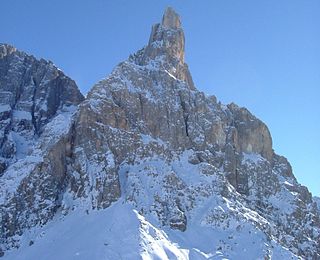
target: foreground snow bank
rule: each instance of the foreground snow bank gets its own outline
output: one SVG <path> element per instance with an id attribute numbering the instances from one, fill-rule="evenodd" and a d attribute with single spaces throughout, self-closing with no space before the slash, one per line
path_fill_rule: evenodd
<path id="1" fill-rule="evenodd" d="M 243 234 L 231 238 L 230 234 L 206 227 L 192 226 L 185 232 L 176 231 L 165 228 L 161 230 L 153 220 L 148 220 L 127 204 L 121 200 L 104 210 L 86 212 L 81 210 L 76 210 L 66 216 L 61 215 L 55 219 L 43 228 L 34 228 L 23 235 L 21 248 L 7 251 L 3 259 L 8 260 L 19 259 L 23 260 L 36 259 L 44 259 L 48 260 L 65 259 L 71 260 L 102 259 L 209 259 L 259 259 L 264 253 L 264 245 L 258 242 L 263 240 L 261 234 L 251 233 L 250 229 L 242 230 Z M 276 259 L 280 258 L 291 259 L 292 255 L 288 252 L 274 243 L 271 255 Z M 216 249 L 219 242 L 223 241 L 229 238 L 230 244 L 225 243 L 224 247 L 229 247 L 229 254 L 225 255 Z M 242 250 L 238 250 L 241 246 Z"/>

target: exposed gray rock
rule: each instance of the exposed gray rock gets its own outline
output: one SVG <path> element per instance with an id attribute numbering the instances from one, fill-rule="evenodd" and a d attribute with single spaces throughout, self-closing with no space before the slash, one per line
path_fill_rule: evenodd
<path id="1" fill-rule="evenodd" d="M 251 153 L 255 153 L 260 154 L 268 160 L 271 161 L 273 156 L 272 141 L 270 133 L 266 125 L 262 122 L 253 116 L 247 109 L 239 107 L 233 103 L 227 106 L 231 111 L 233 115 L 233 120 L 232 124 L 235 128 L 237 132 L 236 138 L 234 146 L 237 148 L 237 152 Z"/>
<path id="2" fill-rule="evenodd" d="M 168 7 L 165 11 L 164 16 L 163 14 L 162 25 L 164 28 L 175 29 L 181 29 L 181 24 L 179 15 L 170 7 Z"/>
<path id="3" fill-rule="evenodd" d="M 215 229 L 220 232 L 237 231 L 247 228 L 263 234 L 264 244 L 259 247 L 267 260 L 272 257 L 274 242 L 284 250 L 289 249 L 294 255 L 307 259 L 320 259 L 320 224 L 319 211 L 309 191 L 298 183 L 287 160 L 275 154 L 272 148 L 272 140 L 267 126 L 245 109 L 233 104 L 224 106 L 213 97 L 209 97 L 196 89 L 184 59 L 184 36 L 179 16 L 169 7 L 165 12 L 161 23 L 153 26 L 148 45 L 117 66 L 109 76 L 96 84 L 74 113 L 65 107 L 70 103 L 76 105 L 82 100 L 72 82 L 64 77 L 57 81 L 55 75 L 60 75 L 52 64 L 41 60 L 37 66 L 28 65 L 28 73 L 12 72 L 7 80 L 7 73 L 0 69 L 1 80 L 12 87 L 4 88 L 0 100 L 3 105 L 0 115 L 3 125 L 2 162 L 12 164 L 1 174 L 1 187 L 8 187 L 1 194 L 2 242 L 4 249 L 19 245 L 18 241 L 9 240 L 13 235 L 22 233 L 24 229 L 47 222 L 55 213 L 59 206 L 64 215 L 76 208 L 82 208 L 86 210 L 107 208 L 121 197 L 124 202 L 133 205 L 139 213 L 173 229 L 185 231 L 194 224 Z M 16 132 L 24 136 L 36 148 L 19 154 L 22 159 L 12 165 L 20 149 L 16 141 Z M 1 56 L 5 61 L 21 67 L 15 48 L 2 46 Z M 21 92 L 18 82 L 22 75 L 29 75 L 25 80 L 27 88 Z M 63 85 L 53 92 L 57 83 L 40 83 L 46 77 L 54 82 L 59 82 Z M 76 98 L 64 100 L 60 99 L 65 91 Z M 226 243 L 222 241 L 218 251 L 228 251 Z M 15 116 L 15 111 L 24 111 L 24 118 Z M 54 128 L 64 120 L 68 123 L 60 129 Z M 47 94 L 36 95 L 39 88 L 46 90 Z M 42 101 L 51 109 L 43 110 Z M 43 68 L 42 63 L 49 67 L 48 71 Z M 38 140 L 33 139 L 34 134 L 39 135 Z M 23 56 L 26 61 L 34 59 Z"/>
<path id="4" fill-rule="evenodd" d="M 314 201 L 319 212 L 320 214 L 320 198 L 315 196 L 314 198 L 313 196 L 313 201 Z"/>
<path id="5" fill-rule="evenodd" d="M 167 9 L 161 23 L 153 26 L 148 45 L 125 61 L 119 64 L 107 78 L 97 83 L 88 94 L 87 99 L 81 104 L 76 125 L 72 170 L 72 184 L 70 190 L 74 197 L 84 199 L 88 198 L 93 207 L 104 208 L 120 197 L 120 184 L 119 173 L 125 175 L 126 183 L 121 192 L 126 194 L 127 200 L 145 214 L 151 211 L 162 224 L 183 231 L 188 228 L 188 222 L 193 219 L 192 213 L 202 200 L 212 197 L 220 198 L 224 197 L 235 203 L 234 207 L 246 213 L 249 209 L 258 213 L 260 220 L 252 218 L 252 222 L 269 237 L 303 257 L 313 257 L 319 254 L 318 246 L 319 236 L 319 215 L 312 206 L 311 196 L 305 187 L 298 184 L 292 173 L 291 167 L 285 158 L 274 154 L 271 136 L 266 125 L 245 109 L 232 104 L 224 106 L 217 102 L 215 98 L 208 97 L 196 90 L 184 60 L 184 36 L 178 15 L 171 9 Z M 197 171 L 211 181 L 198 184 L 187 184 L 179 175 L 174 162 L 183 155 L 185 151 L 191 151 L 185 164 L 185 171 L 192 167 L 197 167 Z M 214 210 L 206 216 L 209 225 L 219 225 L 220 215 Z M 224 219 L 228 224 L 233 217 L 241 222 L 243 217 L 232 212 Z M 153 157 L 160 158 L 166 162 L 160 169 L 154 166 Z M 162 187 L 162 193 L 158 192 L 151 187 Z M 305 228 L 305 223 L 312 223 L 313 228 Z M 304 247 L 300 248 L 302 241 L 310 241 Z"/>
<path id="6" fill-rule="evenodd" d="M 7 159 L 19 159 L 25 156 L 29 153 L 28 148 L 21 146 L 29 144 L 30 147 L 35 137 L 41 135 L 43 126 L 51 120 L 56 115 L 57 111 L 64 107 L 78 104 L 83 98 L 74 81 L 66 76 L 50 62 L 43 60 L 38 60 L 31 56 L 17 50 L 12 46 L 5 44 L 0 44 L 0 128 L 1 133 L 0 140 L 0 150 L 1 156 Z"/>
<path id="7" fill-rule="evenodd" d="M 84 99 L 74 81 L 66 76 L 50 62 L 43 60 L 39 60 L 6 44 L 0 44 L 0 177 L 0 184 L 2 188 L 0 192 L 0 241 L 4 249 L 9 246 L 18 246 L 18 242 L 13 237 L 19 235 L 27 228 L 40 224 L 46 223 L 55 213 L 61 202 L 61 195 L 64 189 L 67 167 L 67 147 L 71 140 L 71 117 L 75 107 Z"/>

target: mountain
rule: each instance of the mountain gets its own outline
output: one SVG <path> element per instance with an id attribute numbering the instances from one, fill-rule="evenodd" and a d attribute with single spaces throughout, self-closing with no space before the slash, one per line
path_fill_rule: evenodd
<path id="1" fill-rule="evenodd" d="M 33 149 L 19 158 L 19 148 L 11 153 L 14 159 L 6 164 L 1 177 L 1 248 L 5 259 L 214 259 L 320 259 L 320 218 L 316 200 L 306 188 L 298 183 L 287 160 L 273 152 L 271 135 L 266 125 L 247 110 L 234 104 L 223 105 L 213 96 L 207 96 L 196 89 L 184 57 L 185 38 L 179 17 L 172 8 L 167 8 L 161 23 L 153 26 L 148 44 L 116 67 L 109 76 L 95 84 L 84 100 L 73 82 L 59 71 L 58 75 L 67 80 L 55 85 L 52 76 L 43 82 L 50 82 L 40 92 L 45 92 L 49 104 L 49 93 L 72 93 L 72 101 L 68 95 L 57 94 L 54 113 L 43 114 L 39 104 L 43 96 L 30 95 L 34 105 L 31 114 L 32 130 L 24 134 L 34 143 L 27 144 Z M 17 65 L 13 62 L 6 64 L 7 55 L 1 55 L 0 68 L 4 67 L 8 71 L 16 71 Z M 25 89 L 36 89 L 42 84 L 35 80 L 33 88 L 31 82 L 25 83 Z M 20 58 L 16 61 L 26 67 L 33 66 Z M 50 67 L 57 71 L 51 63 L 40 61 Z M 13 143 L 17 144 L 19 140 L 13 137 Z M 8 74 L 0 72 L 1 78 Z M 15 128 L 11 127 L 9 132 L 15 132 Z M 32 64 L 40 62 L 33 59 Z"/>
<path id="2" fill-rule="evenodd" d="M 54 215 L 59 204 L 59 197 L 63 189 L 66 170 L 66 143 L 70 129 L 71 115 L 77 110 L 77 106 L 84 98 L 78 89 L 74 81 L 64 75 L 62 71 L 55 67 L 52 62 L 37 59 L 6 44 L 0 44 L 0 187 L 0 207 L 1 229 L 0 237 L 1 251 L 11 247 L 17 247 L 19 244 L 15 237 L 21 235 L 24 230 L 39 224 L 44 223 Z"/>

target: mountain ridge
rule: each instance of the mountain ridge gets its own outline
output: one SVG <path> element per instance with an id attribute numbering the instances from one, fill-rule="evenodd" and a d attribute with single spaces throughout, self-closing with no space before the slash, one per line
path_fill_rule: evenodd
<path id="1" fill-rule="evenodd" d="M 47 189 L 56 196 L 53 205 L 47 203 L 45 208 L 37 208 L 39 201 L 30 202 L 38 216 L 24 228 L 25 218 L 5 218 L 5 224 L 13 219 L 14 225 L 3 225 L 1 229 L 12 232 L 0 239 L 5 251 L 24 242 L 24 234 L 60 215 L 68 221 L 70 215 L 79 210 L 94 214 L 111 214 L 113 207 L 126 207 L 125 212 L 134 211 L 141 226 L 153 227 L 159 231 L 132 231 L 132 235 L 140 237 L 145 245 L 138 249 L 142 258 L 155 257 L 204 259 L 208 257 L 235 257 L 243 245 L 247 251 L 243 255 L 249 254 L 258 258 L 286 257 L 318 259 L 319 255 L 319 212 L 308 190 L 297 182 L 286 159 L 273 153 L 271 136 L 266 125 L 247 110 L 234 104 L 222 105 L 213 97 L 207 97 L 196 89 L 187 66 L 184 62 L 184 36 L 179 16 L 169 7 L 163 17 L 162 23 L 153 26 L 148 45 L 117 66 L 108 77 L 97 83 L 89 92 L 85 100 L 79 102 L 78 108 L 58 114 L 46 124 L 42 134 L 45 138 L 40 143 L 40 149 L 46 150 L 51 146 L 52 155 L 46 163 L 49 168 L 62 168 L 60 177 L 39 169 L 31 170 L 32 174 L 25 173 L 24 185 L 18 185 L 12 199 L 16 200 L 21 192 L 37 194 L 42 204 L 48 196 Z M 156 252 L 157 238 L 162 230 L 166 230 L 168 241 L 179 236 L 177 250 Z M 63 188 L 56 188 L 49 182 L 38 190 L 31 185 L 43 177 L 52 178 L 63 183 Z M 206 239 L 213 239 L 212 244 L 197 245 L 191 238 L 199 230 L 204 231 Z M 56 125 L 64 121 L 70 122 L 58 132 Z M 15 185 L 6 182 L 5 187 L 15 190 Z M 9 208 L 2 208 L 1 215 L 10 213 Z M 72 257 L 79 257 L 76 252 L 67 251 Z M 27 210 L 18 208 L 19 215 Z M 22 223 L 22 228 L 16 227 L 16 223 Z M 248 234 L 255 234 L 253 241 Z M 1 202 L 9 200 L 1 196 Z M 46 211 L 46 207 L 50 207 L 50 215 Z M 21 250 L 30 251 L 24 245 Z M 14 249 L 8 255 L 14 257 Z M 61 165 L 61 156 L 66 158 Z M 12 236 L 21 237 L 12 241 Z M 57 226 L 63 223 L 57 220 Z M 148 247 L 148 241 L 154 246 Z M 247 243 L 241 244 L 242 238 Z M 8 170 L 3 176 L 9 175 Z"/>

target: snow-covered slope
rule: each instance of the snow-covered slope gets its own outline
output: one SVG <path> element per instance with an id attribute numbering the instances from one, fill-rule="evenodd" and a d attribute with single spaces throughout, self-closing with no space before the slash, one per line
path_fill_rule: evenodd
<path id="1" fill-rule="evenodd" d="M 234 104 L 223 105 L 213 96 L 209 97 L 196 89 L 187 65 L 184 61 L 184 36 L 179 16 L 169 7 L 164 15 L 161 23 L 153 26 L 149 42 L 145 47 L 117 66 L 109 76 L 96 84 L 72 116 L 65 135 L 54 134 L 65 152 L 52 158 L 67 157 L 63 174 L 63 184 L 55 202 L 56 207 L 43 217 L 45 225 L 41 227 L 39 222 L 31 223 L 27 221 L 30 212 L 24 208 L 17 210 L 23 217 L 8 216 L 3 223 L 28 223 L 20 229 L 20 233 L 6 234 L 2 247 L 6 250 L 4 259 L 209 259 L 318 259 L 320 255 L 320 225 L 319 212 L 309 191 L 298 183 L 287 160 L 273 152 L 271 135 L 266 125 L 247 110 Z M 14 189 L 17 194 L 27 194 L 31 192 L 44 201 L 48 194 L 25 185 L 16 190 L 14 178 L 5 184 L 5 190 Z M 44 190 L 50 190 L 51 182 L 36 175 L 32 178 L 46 185 Z M 32 205 L 32 214 L 43 214 L 42 204 Z M 49 161 L 45 165 L 58 165 Z M 12 249 L 12 245 L 21 246 L 17 249 Z M 62 149 L 53 149 L 54 154 Z"/>
<path id="2" fill-rule="evenodd" d="M 84 260 L 91 259 L 206 259 L 262 259 L 267 256 L 277 259 L 293 259 L 297 258 L 288 250 L 280 246 L 274 241 L 268 241 L 263 233 L 249 224 L 244 224 L 242 229 L 234 229 L 237 222 L 231 223 L 231 227 L 223 229 L 214 229 L 205 227 L 199 223 L 193 223 L 188 230 L 183 233 L 166 227 L 160 229 L 156 220 L 147 218 L 141 214 L 134 208 L 121 199 L 105 210 L 87 212 L 81 211 L 74 211 L 66 216 L 58 215 L 45 228 L 34 228 L 24 234 L 20 250 L 11 250 L 4 259 L 19 259 L 23 260 L 36 259 L 54 260 L 59 259 L 80 259 Z"/>

